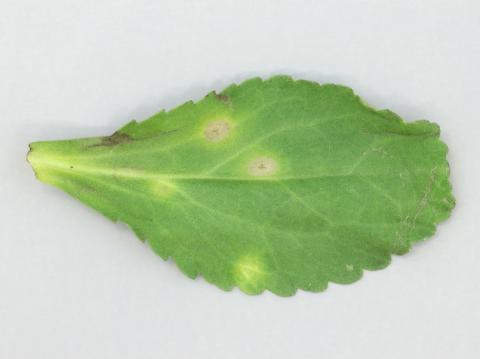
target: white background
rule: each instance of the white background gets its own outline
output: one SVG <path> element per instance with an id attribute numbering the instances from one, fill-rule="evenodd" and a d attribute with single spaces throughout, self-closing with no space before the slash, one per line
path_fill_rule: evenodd
<path id="1" fill-rule="evenodd" d="M 479 165 L 480 145 L 480 2 L 476 0 L 382 0 L 272 1 L 87 0 L 0 0 L 0 359 L 61 358 L 118 359 L 171 358 L 480 358 L 480 174 Z M 324 294 L 300 293 L 287 299 L 268 294 L 250 298 L 237 290 L 226 293 L 200 279 L 193 281 L 183 276 L 171 262 L 162 262 L 123 225 L 116 225 L 60 191 L 36 181 L 25 159 L 29 141 L 107 135 L 131 119 L 141 120 L 163 108 L 171 108 L 191 99 L 198 100 L 211 90 L 258 75 L 265 77 L 281 73 L 320 82 L 335 82 L 353 87 L 366 101 L 379 108 L 390 108 L 408 120 L 423 118 L 440 123 L 443 141 L 447 141 L 457 206 L 449 220 L 439 226 L 437 234 L 402 257 L 396 257 L 386 270 L 365 273 L 363 280 L 349 286 L 331 285 Z"/>

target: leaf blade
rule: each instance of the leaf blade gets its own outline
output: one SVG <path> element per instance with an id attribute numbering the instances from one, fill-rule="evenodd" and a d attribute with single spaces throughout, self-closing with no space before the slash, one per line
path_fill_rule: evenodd
<path id="1" fill-rule="evenodd" d="M 372 270 L 384 268 L 390 261 L 391 254 L 404 254 L 413 243 L 433 234 L 437 223 L 447 218 L 454 205 L 446 156 L 447 148 L 439 139 L 439 126 L 426 121 L 407 123 L 389 110 L 377 111 L 366 105 L 350 89 L 336 85 L 322 85 L 283 76 L 264 80 L 256 78 L 229 87 L 220 94 L 211 93 L 198 103 L 189 102 L 169 112 L 162 112 L 140 123 L 131 122 L 112 135 L 102 138 L 33 143 L 29 158 L 39 178 L 62 189 L 114 220 L 125 222 L 163 258 L 171 257 L 188 277 L 204 276 L 206 280 L 226 290 L 238 287 L 248 294 L 258 294 L 268 289 L 279 295 L 292 295 L 297 290 L 323 291 L 329 282 L 350 283 L 359 279 L 365 269 Z"/>

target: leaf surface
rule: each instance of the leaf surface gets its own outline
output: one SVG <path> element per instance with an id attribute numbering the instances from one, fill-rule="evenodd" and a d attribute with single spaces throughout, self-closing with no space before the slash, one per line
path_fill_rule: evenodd
<path id="1" fill-rule="evenodd" d="M 377 111 L 368 106 L 348 88 L 330 84 L 324 85 L 277 75 L 267 80 L 256 78 L 229 87 L 219 94 L 213 92 L 197 103 L 189 102 L 169 112 L 161 112 L 142 122 L 131 122 L 110 136 L 82 139 L 33 143 L 28 158 L 40 180 L 58 187 L 115 221 L 125 222 L 164 259 L 171 257 L 185 274 L 192 278 L 202 275 L 206 280 L 227 291 L 236 287 L 251 295 L 268 290 L 283 296 L 293 295 L 297 289 L 316 292 L 324 290 L 329 282 L 350 283 L 360 279 L 363 270 L 376 270 L 388 266 L 392 254 L 405 254 L 412 244 L 434 234 L 436 224 L 448 217 L 454 205 L 446 158 L 447 146 L 439 140 L 439 126 L 426 121 L 406 122 L 388 110 Z"/>

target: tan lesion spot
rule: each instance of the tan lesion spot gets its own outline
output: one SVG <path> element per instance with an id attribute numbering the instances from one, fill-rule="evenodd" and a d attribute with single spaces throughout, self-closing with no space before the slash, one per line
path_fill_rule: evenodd
<path id="1" fill-rule="evenodd" d="M 250 162 L 248 169 L 249 174 L 253 176 L 259 177 L 268 176 L 272 175 L 276 173 L 278 169 L 278 164 L 274 159 L 267 157 L 258 157 Z"/>
<path id="2" fill-rule="evenodd" d="M 219 142 L 223 140 L 227 137 L 231 130 L 231 125 L 227 121 L 223 120 L 217 120 L 209 123 L 204 130 L 204 135 L 205 139 L 211 142 Z"/>

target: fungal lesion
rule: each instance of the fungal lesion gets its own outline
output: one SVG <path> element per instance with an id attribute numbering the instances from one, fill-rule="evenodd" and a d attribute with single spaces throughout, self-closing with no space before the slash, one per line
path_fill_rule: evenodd
<path id="1" fill-rule="evenodd" d="M 269 157 L 261 156 L 263 157 L 258 157 L 254 159 L 249 163 L 248 167 L 248 171 L 250 175 L 257 177 L 261 177 L 274 175 L 278 170 L 278 162 L 273 159 Z"/>
<path id="2" fill-rule="evenodd" d="M 219 119 L 208 123 L 203 132 L 204 136 L 207 141 L 216 143 L 221 141 L 225 139 L 229 135 L 231 131 L 231 124 L 227 121 L 223 119 Z"/>
<path id="3" fill-rule="evenodd" d="M 166 198 L 173 194 L 176 190 L 176 188 L 175 184 L 170 181 L 162 180 L 155 180 L 157 181 L 152 181 L 150 188 L 153 195 L 154 195 L 161 198 Z"/>
<path id="4" fill-rule="evenodd" d="M 234 267 L 235 277 L 238 286 L 243 290 L 249 292 L 256 289 L 263 280 L 267 274 L 262 261 L 257 255 L 250 254 L 242 257 L 236 262 Z"/>
<path id="5" fill-rule="evenodd" d="M 231 103 L 231 100 L 229 96 L 224 94 L 219 94 L 214 91 L 213 93 L 216 98 L 220 101 L 228 105 L 232 104 Z"/>
<path id="6" fill-rule="evenodd" d="M 99 147 L 106 146 L 104 147 L 114 146 L 125 143 L 133 141 L 132 137 L 126 133 L 120 132 L 116 131 L 118 132 L 116 132 L 109 136 L 102 137 L 99 143 L 93 144 L 87 147 Z"/>

